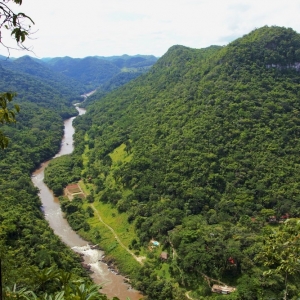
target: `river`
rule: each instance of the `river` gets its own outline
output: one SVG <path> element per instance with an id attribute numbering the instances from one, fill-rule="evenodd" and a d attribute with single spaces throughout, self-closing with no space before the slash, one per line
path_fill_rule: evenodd
<path id="1" fill-rule="evenodd" d="M 44 170 L 50 161 L 46 161 L 36 170 L 32 173 L 32 182 L 39 190 L 39 196 L 42 202 L 42 209 L 46 219 L 56 235 L 58 235 L 65 244 L 74 250 L 74 251 L 83 255 L 84 263 L 91 267 L 91 277 L 96 284 L 101 284 L 103 287 L 101 292 L 105 294 L 110 298 L 117 297 L 121 300 L 126 300 L 128 296 L 132 300 L 137 300 L 143 297 L 138 291 L 132 289 L 130 285 L 124 282 L 125 277 L 116 274 L 104 263 L 100 261 L 101 257 L 105 254 L 103 251 L 91 248 L 87 241 L 83 240 L 70 226 L 64 217 L 60 207 L 58 199 L 54 196 L 52 191 L 48 188 L 44 182 Z M 75 130 L 72 124 L 73 120 L 77 117 L 73 117 L 64 122 L 64 136 L 62 140 L 60 151 L 56 154 L 54 158 L 64 155 L 73 153 L 73 135 Z M 80 115 L 86 113 L 84 109 L 76 107 Z"/>

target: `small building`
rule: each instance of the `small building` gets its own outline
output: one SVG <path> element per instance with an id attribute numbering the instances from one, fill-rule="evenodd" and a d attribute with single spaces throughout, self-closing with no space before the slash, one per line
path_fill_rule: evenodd
<path id="1" fill-rule="evenodd" d="M 279 220 L 279 223 L 284 223 L 288 218 L 289 220 L 289 214 L 287 213 L 283 215 L 282 215 Z"/>
<path id="2" fill-rule="evenodd" d="M 268 222 L 271 223 L 277 223 L 277 219 L 276 216 L 271 216 L 268 218 Z"/>
<path id="3" fill-rule="evenodd" d="M 228 258 L 228 262 L 231 266 L 232 265 L 236 266 L 236 260 L 235 262 L 234 258 L 230 257 Z"/>
<path id="4" fill-rule="evenodd" d="M 163 260 L 167 260 L 168 258 L 168 253 L 167 252 L 163 252 L 160 254 L 160 258 Z"/>
<path id="5" fill-rule="evenodd" d="M 236 288 L 228 286 L 223 286 L 214 284 L 212 287 L 212 292 L 223 294 L 229 294 L 235 291 L 236 289 Z"/>
<path id="6" fill-rule="evenodd" d="M 158 247 L 160 245 L 158 241 L 152 240 L 151 241 L 151 242 L 153 245 Z"/>

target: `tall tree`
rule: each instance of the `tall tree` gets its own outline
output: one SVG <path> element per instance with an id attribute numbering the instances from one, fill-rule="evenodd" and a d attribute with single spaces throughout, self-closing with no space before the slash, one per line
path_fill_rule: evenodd
<path id="1" fill-rule="evenodd" d="M 284 299 L 287 299 L 288 291 L 288 283 L 289 279 L 299 280 L 300 268 L 299 251 L 300 253 L 300 236 L 299 232 L 300 228 L 300 222 L 295 219 L 290 219 L 284 223 L 284 225 L 265 238 L 265 242 L 260 252 L 256 257 L 256 260 L 261 262 L 269 269 L 263 274 L 266 276 L 275 274 L 279 274 L 284 277 L 285 286 L 284 295 Z"/>

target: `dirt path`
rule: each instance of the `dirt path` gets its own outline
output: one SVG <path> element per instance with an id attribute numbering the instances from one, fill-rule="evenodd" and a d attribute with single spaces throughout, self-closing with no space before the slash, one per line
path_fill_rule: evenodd
<path id="1" fill-rule="evenodd" d="M 114 230 L 114 229 L 104 222 L 101 217 L 99 213 L 93 204 L 91 204 L 92 209 L 93 209 L 97 216 L 100 222 L 104 224 L 113 234 L 115 238 L 120 245 L 122 247 L 130 254 L 134 257 L 136 261 L 138 261 L 142 266 L 143 264 L 143 259 L 144 261 L 145 257 L 139 257 L 137 256 L 129 249 L 123 244 Z"/>
<path id="2" fill-rule="evenodd" d="M 189 296 L 189 293 L 192 291 L 187 291 L 185 294 L 186 297 L 191 300 L 195 300 L 193 298 Z"/>

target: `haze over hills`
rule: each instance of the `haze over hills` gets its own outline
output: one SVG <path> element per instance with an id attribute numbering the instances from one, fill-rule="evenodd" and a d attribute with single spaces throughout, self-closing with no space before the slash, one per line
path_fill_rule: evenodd
<path id="1" fill-rule="evenodd" d="M 123 84 L 148 71 L 151 66 L 158 60 L 155 56 L 140 55 L 134 56 L 122 55 L 124 56 L 102 57 L 88 57 L 81 59 L 77 58 L 65 57 L 38 59 L 26 56 L 17 59 L 11 58 L 9 59 L 4 56 L 0 58 L 0 63 L 3 68 L 35 76 L 40 79 L 44 79 L 53 84 L 61 83 L 61 86 L 75 88 L 74 93 L 82 93 L 97 89 L 109 81 L 116 81 L 116 86 Z M 120 76 L 122 80 L 118 80 Z"/>
<path id="2" fill-rule="evenodd" d="M 87 102 L 87 114 L 76 120 L 75 150 L 71 157 L 62 157 L 50 163 L 46 171 L 46 181 L 53 190 L 60 191 L 75 178 L 81 178 L 89 194 L 86 201 L 62 201 L 67 218 L 76 230 L 104 249 L 109 259 L 114 259 L 123 273 L 129 276 L 135 287 L 147 295 L 148 300 L 185 299 L 281 299 L 287 296 L 292 300 L 300 297 L 299 227 L 300 207 L 299 185 L 300 115 L 299 87 L 300 83 L 300 35 L 291 29 L 267 26 L 255 30 L 224 47 L 214 46 L 202 49 L 193 49 L 178 45 L 174 46 L 149 69 L 148 62 L 156 60 L 152 56 L 112 57 L 105 60 L 93 57 L 79 60 L 66 57 L 44 60 L 40 67 L 27 58 L 15 69 L 0 68 L 4 78 L 33 78 L 29 75 L 34 65 L 43 74 L 44 67 L 48 68 L 49 76 L 55 72 L 71 77 L 87 87 L 101 87 Z M 73 258 L 69 257 L 65 249 L 61 258 L 54 248 L 62 246 L 56 241 L 52 247 L 51 234 L 45 234 L 37 241 L 41 233 L 37 226 L 42 222 L 35 190 L 31 188 L 26 176 L 36 163 L 54 152 L 52 143 L 57 149 L 61 130 L 58 126 L 62 107 L 51 114 L 51 107 L 57 105 L 57 96 L 53 96 L 56 102 L 45 111 L 41 100 L 40 117 L 29 109 L 27 117 L 18 124 L 23 131 L 17 133 L 13 127 L 5 129 L 14 139 L 12 148 L 1 154 L 1 169 L 9 174 L 8 181 L 4 173 L 0 178 L 0 186 L 4 196 L 1 206 L 0 220 L 5 220 L 0 229 L 10 261 L 17 250 L 16 268 L 21 270 L 19 275 L 14 272 L 10 283 L 27 272 L 22 266 L 34 265 L 36 269 L 53 265 L 80 273 Z M 105 218 L 125 227 L 120 236 L 135 255 L 145 257 L 143 266 L 127 257 L 113 235 L 110 240 L 103 228 L 99 231 L 99 217 L 94 214 L 94 207 L 106 208 Z M 214 283 L 237 287 L 236 291 L 229 295 L 216 295 L 210 290 Z M 34 279 L 28 278 L 26 284 L 34 287 Z M 33 224 L 27 220 L 26 211 L 30 212 Z M 40 129 L 42 133 L 40 141 L 36 136 Z M 70 97 L 64 104 L 72 102 Z M 137 74 L 141 75 L 129 82 Z M 48 125 L 53 127 L 47 132 Z M 34 246 L 37 252 L 31 251 Z"/>
<path id="3" fill-rule="evenodd" d="M 121 56 L 119 57 L 110 57 L 106 58 L 92 57 L 87 57 L 83 59 L 74 59 L 69 57 L 59 58 L 54 58 L 47 61 L 48 66 L 53 70 L 78 80 L 83 83 L 91 89 L 97 89 L 100 85 L 105 83 L 121 72 L 127 72 L 121 68 L 132 68 L 133 71 L 140 74 L 146 71 L 149 67 L 153 65 L 157 59 L 152 56 L 140 56 L 136 57 L 126 56 Z"/>

